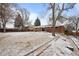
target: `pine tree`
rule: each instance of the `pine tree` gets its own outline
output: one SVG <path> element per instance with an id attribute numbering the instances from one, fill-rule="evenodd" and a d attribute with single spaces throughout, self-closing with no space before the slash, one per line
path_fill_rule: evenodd
<path id="1" fill-rule="evenodd" d="M 36 26 L 40 26 L 41 24 L 39 19 L 37 18 L 35 21 L 34 25 Z"/>

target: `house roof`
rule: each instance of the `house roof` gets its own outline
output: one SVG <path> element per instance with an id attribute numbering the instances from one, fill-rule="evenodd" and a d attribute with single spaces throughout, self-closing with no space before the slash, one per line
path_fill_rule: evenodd
<path id="1" fill-rule="evenodd" d="M 70 20 L 67 20 L 62 23 L 59 21 L 56 22 L 56 26 L 65 26 L 71 23 L 71 22 L 68 21 Z"/>

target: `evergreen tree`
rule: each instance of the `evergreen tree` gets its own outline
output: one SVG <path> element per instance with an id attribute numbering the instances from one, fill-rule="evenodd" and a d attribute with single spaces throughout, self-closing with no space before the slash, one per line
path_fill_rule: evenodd
<path id="1" fill-rule="evenodd" d="M 20 14 L 19 13 L 17 17 L 16 17 L 14 26 L 18 28 L 21 27 L 23 27 L 23 21 Z"/>
<path id="2" fill-rule="evenodd" d="M 41 24 L 39 19 L 37 18 L 35 21 L 34 25 L 36 26 L 40 26 Z"/>

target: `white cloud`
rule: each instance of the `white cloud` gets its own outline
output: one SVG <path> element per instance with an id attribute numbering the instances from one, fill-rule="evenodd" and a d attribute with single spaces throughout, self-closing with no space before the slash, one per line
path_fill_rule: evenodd
<path id="1" fill-rule="evenodd" d="M 39 20 L 40 18 L 41 25 L 46 25 L 47 23 L 47 19 L 46 18 L 48 17 L 43 17 L 41 18 L 37 13 L 31 12 L 30 14 L 29 21 L 32 21 L 32 25 L 34 25 L 34 23 L 38 16 Z"/>
<path id="2" fill-rule="evenodd" d="M 6 24 L 6 27 L 9 28 L 14 28 L 14 25 L 12 24 Z"/>
<path id="3" fill-rule="evenodd" d="M 40 18 L 41 24 L 42 25 L 47 25 L 47 21 L 46 18 Z"/>
<path id="4" fill-rule="evenodd" d="M 29 21 L 32 21 L 32 25 L 33 25 L 35 20 L 37 19 L 38 15 L 37 13 L 31 12 L 29 17 Z"/>
<path id="5" fill-rule="evenodd" d="M 33 26 L 34 24 L 34 23 L 38 16 L 39 20 L 40 18 L 41 25 L 47 25 L 48 19 L 48 17 L 49 13 L 47 13 L 44 17 L 40 17 L 38 13 L 32 12 L 30 12 L 29 21 L 33 22 L 32 23 Z M 8 28 L 13 28 L 14 26 L 14 24 L 10 24 L 12 23 L 8 24 L 5 26 Z"/>

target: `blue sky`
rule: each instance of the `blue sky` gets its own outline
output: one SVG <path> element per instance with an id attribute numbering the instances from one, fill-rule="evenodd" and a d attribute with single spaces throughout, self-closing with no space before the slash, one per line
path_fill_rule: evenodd
<path id="1" fill-rule="evenodd" d="M 44 11 L 47 10 L 48 6 L 48 4 L 44 3 L 45 4 L 41 3 L 19 3 L 18 6 L 19 8 L 23 8 L 27 9 L 30 13 L 30 17 L 29 17 L 32 22 L 33 25 L 34 23 L 34 22 L 38 16 L 39 20 L 40 19 L 42 25 L 48 24 L 47 23 L 46 18 L 45 20 L 41 18 L 44 14 Z"/>
<path id="2" fill-rule="evenodd" d="M 39 17 L 40 21 L 41 21 L 41 25 L 47 25 L 48 23 L 48 17 L 49 19 L 48 15 L 50 12 L 51 11 L 47 12 L 48 4 L 44 3 L 18 3 L 18 7 L 20 8 L 24 8 L 28 10 L 30 13 L 29 20 L 33 22 L 32 23 L 33 25 L 37 17 Z M 73 9 L 66 12 L 63 14 L 67 14 L 68 16 L 79 15 L 79 4 L 76 4 L 74 8 Z M 48 12 L 47 13 L 47 14 L 44 13 Z M 43 16 L 45 17 L 40 17 Z"/>
<path id="3" fill-rule="evenodd" d="M 48 4 L 44 3 L 46 4 L 40 3 L 20 3 L 17 5 L 21 8 L 25 8 L 30 12 L 38 13 L 40 16 L 43 12 L 43 11 L 47 9 Z"/>
<path id="4" fill-rule="evenodd" d="M 40 17 L 44 15 L 46 10 L 47 10 L 48 6 L 48 4 L 44 3 L 19 3 L 18 6 L 19 8 L 23 8 L 27 9 L 30 13 L 30 19 L 32 22 L 33 25 L 35 20 L 38 16 L 39 17 L 42 24 L 42 25 L 46 25 L 47 23 L 47 19 L 45 17 L 43 18 Z M 76 4 L 74 8 L 73 9 L 66 12 L 63 14 L 69 15 L 67 16 L 79 15 L 79 4 Z"/>
<path id="5" fill-rule="evenodd" d="M 39 14 L 39 15 L 43 14 L 44 11 L 47 10 L 48 6 L 48 4 L 44 3 L 20 3 L 17 5 L 21 8 L 26 8 L 29 12 L 33 12 Z M 70 11 L 69 13 L 68 11 L 68 15 L 76 15 L 76 14 L 79 10 L 79 4 L 75 4 L 77 5 L 71 10 Z"/>
<path id="6" fill-rule="evenodd" d="M 67 12 L 68 16 L 79 16 L 79 4 L 76 4 L 73 9 L 72 9 Z"/>

